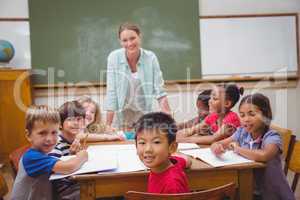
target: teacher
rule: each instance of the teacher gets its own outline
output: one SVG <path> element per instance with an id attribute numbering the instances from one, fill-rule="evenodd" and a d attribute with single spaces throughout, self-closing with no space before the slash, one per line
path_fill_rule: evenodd
<path id="1" fill-rule="evenodd" d="M 107 115 L 106 119 L 107 125 L 111 126 L 114 120 L 114 126 L 120 128 L 132 128 L 134 123 L 145 113 L 153 111 L 152 105 L 155 98 L 157 99 L 161 110 L 162 111 L 170 114 L 170 109 L 166 93 L 163 88 L 164 82 L 158 60 L 156 56 L 152 51 L 146 50 L 141 48 L 141 33 L 139 28 L 137 25 L 129 23 L 124 23 L 119 28 L 118 36 L 122 48 L 112 51 L 109 55 L 107 60 L 106 101 L 106 105 Z"/>

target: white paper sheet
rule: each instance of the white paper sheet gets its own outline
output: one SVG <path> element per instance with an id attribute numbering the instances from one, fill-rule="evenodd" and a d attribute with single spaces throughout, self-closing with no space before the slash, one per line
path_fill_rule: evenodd
<path id="1" fill-rule="evenodd" d="M 136 148 L 135 144 L 122 144 L 120 145 L 91 145 L 88 147 L 88 151 L 94 152 L 98 152 L 104 150 L 117 150 L 115 151 L 124 150 L 135 150 Z M 178 150 L 189 149 L 195 149 L 200 148 L 197 144 L 193 143 L 178 143 Z"/>
<path id="2" fill-rule="evenodd" d="M 66 177 L 73 175 L 94 172 L 103 172 L 103 170 L 105 174 L 108 170 L 110 174 L 111 173 L 118 172 L 116 173 L 123 172 L 127 172 L 138 171 L 148 169 L 144 165 L 140 160 L 137 155 L 135 144 L 126 144 L 122 145 L 93 145 L 89 146 L 87 150 L 89 155 L 88 161 L 78 170 L 72 173 L 67 175 L 57 174 L 53 174 L 50 176 L 50 180 L 60 179 Z M 196 144 L 190 143 L 179 143 L 178 150 L 189 149 L 195 149 L 200 147 Z M 60 159 L 65 160 L 69 159 L 74 156 L 65 156 Z"/>
<path id="3" fill-rule="evenodd" d="M 118 151 L 118 168 L 114 171 L 119 172 L 127 172 L 138 171 L 147 169 L 144 165 L 140 160 L 135 149 L 132 149 L 128 150 Z"/>
<path id="4" fill-rule="evenodd" d="M 131 144 L 127 145 L 97 145 L 89 146 L 88 151 L 92 153 L 93 154 L 105 154 L 109 156 L 109 154 L 114 153 L 117 155 L 117 168 L 112 171 L 117 172 L 127 172 L 138 171 L 147 169 L 140 160 L 137 155 L 135 144 Z"/>
<path id="5" fill-rule="evenodd" d="M 198 144 L 192 143 L 179 143 L 178 146 L 178 150 L 191 149 L 198 149 L 201 147 L 197 145 Z"/>
<path id="6" fill-rule="evenodd" d="M 117 156 L 116 152 L 110 151 L 109 154 L 104 154 L 100 152 L 97 154 L 88 152 L 89 156 L 88 161 L 83 164 L 80 169 L 70 174 L 65 175 L 61 174 L 53 174 L 51 175 L 49 180 L 54 180 L 59 179 L 73 175 L 78 174 L 88 173 L 95 172 L 111 170 L 113 170 L 117 169 L 118 165 L 117 164 Z M 67 160 L 75 156 L 64 156 L 60 158 L 62 159 L 60 160 Z"/>
<path id="7" fill-rule="evenodd" d="M 197 149 L 185 150 L 179 151 L 185 154 L 190 155 L 196 158 L 198 158 L 211 165 L 214 167 L 219 167 L 227 165 L 239 164 L 246 163 L 254 162 L 254 161 L 247 159 L 237 154 L 232 151 L 227 151 L 219 157 L 215 155 L 211 152 L 210 148 L 200 148 L 202 149 Z"/>
<path id="8" fill-rule="evenodd" d="M 105 151 L 110 150 L 111 152 L 111 150 L 115 151 L 124 150 L 132 149 L 136 149 L 135 144 L 122 144 L 120 145 L 91 145 L 88 147 L 88 151 L 91 152 L 95 152 L 99 153 L 99 151 Z"/>

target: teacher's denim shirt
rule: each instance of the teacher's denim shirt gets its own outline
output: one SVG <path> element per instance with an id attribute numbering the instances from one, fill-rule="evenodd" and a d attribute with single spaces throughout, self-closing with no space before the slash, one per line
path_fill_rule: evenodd
<path id="1" fill-rule="evenodd" d="M 125 54 L 125 50 L 126 49 L 123 48 L 112 51 L 108 57 L 107 63 L 106 96 L 106 104 L 105 106 L 106 110 L 115 111 L 117 115 L 118 120 L 123 121 L 122 111 L 125 105 L 125 101 L 128 90 L 131 73 L 130 68 Z M 139 60 L 137 64 L 137 68 L 138 76 L 141 82 L 145 97 L 145 106 L 144 111 L 151 111 L 154 98 L 158 99 L 162 97 L 167 95 L 163 88 L 164 82 L 158 60 L 155 54 L 151 51 L 145 50 L 141 48 L 140 56 Z"/>

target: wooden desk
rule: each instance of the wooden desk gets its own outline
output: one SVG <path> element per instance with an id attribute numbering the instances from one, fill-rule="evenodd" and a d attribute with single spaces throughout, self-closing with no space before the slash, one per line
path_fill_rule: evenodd
<path id="1" fill-rule="evenodd" d="M 202 190 L 226 184 L 233 181 L 237 186 L 238 190 L 237 195 L 240 200 L 251 200 L 253 191 L 253 168 L 261 168 L 265 165 L 261 163 L 256 163 L 235 165 L 217 168 L 214 168 L 199 160 L 193 158 L 192 167 L 186 171 L 188 177 L 190 189 L 193 190 Z M 142 191 L 146 191 L 147 187 L 147 183 L 148 171 L 139 171 L 141 172 L 119 173 L 93 174 L 77 175 L 71 177 L 80 183 L 80 190 L 81 197 L 79 199 L 86 200 L 94 199 L 99 197 L 118 196 L 123 196 L 128 190 Z"/>

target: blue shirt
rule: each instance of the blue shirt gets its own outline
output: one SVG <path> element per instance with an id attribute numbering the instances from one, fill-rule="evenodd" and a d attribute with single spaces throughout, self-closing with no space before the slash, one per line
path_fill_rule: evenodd
<path id="1" fill-rule="evenodd" d="M 23 157 L 20 159 L 18 172 L 16 178 L 15 178 L 11 196 L 11 200 L 52 200 L 52 186 L 49 180 L 50 173 L 51 173 L 54 166 L 58 159 L 47 155 L 35 149 L 30 149 L 24 153 Z"/>
<path id="2" fill-rule="evenodd" d="M 107 64 L 107 75 L 106 88 L 107 86 L 106 95 L 106 110 L 117 111 L 117 120 L 122 123 L 123 121 L 122 111 L 124 107 L 130 80 L 131 72 L 125 53 L 125 49 L 121 48 L 114 51 L 110 53 L 108 57 Z M 144 49 L 140 49 L 140 56 L 137 65 L 137 70 L 139 79 L 140 79 L 145 98 L 145 108 L 142 110 L 148 111 L 152 111 L 152 104 L 154 98 L 158 99 L 162 97 L 167 95 L 163 88 L 164 83 L 161 70 L 157 58 L 153 52 Z"/>
<path id="3" fill-rule="evenodd" d="M 38 176 L 44 174 L 51 174 L 53 168 L 55 164 L 58 160 L 58 158 L 55 158 L 50 156 L 35 149 L 30 148 L 23 156 L 22 162 L 25 170 L 28 175 L 29 176 L 33 177 Z"/>
<path id="4" fill-rule="evenodd" d="M 252 136 L 242 127 L 237 129 L 237 131 L 231 136 L 233 140 L 237 142 L 241 147 L 249 149 L 264 149 L 266 145 L 271 144 L 275 144 L 278 148 L 278 153 L 273 159 L 269 160 L 266 164 L 266 168 L 262 169 L 255 169 L 254 173 L 255 181 L 255 191 L 262 195 L 263 200 L 293 200 L 295 199 L 294 195 L 289 186 L 282 168 L 280 155 L 282 151 L 282 143 L 280 134 L 273 130 L 269 130 L 264 134 L 262 138 L 255 140 L 253 140 Z"/>

